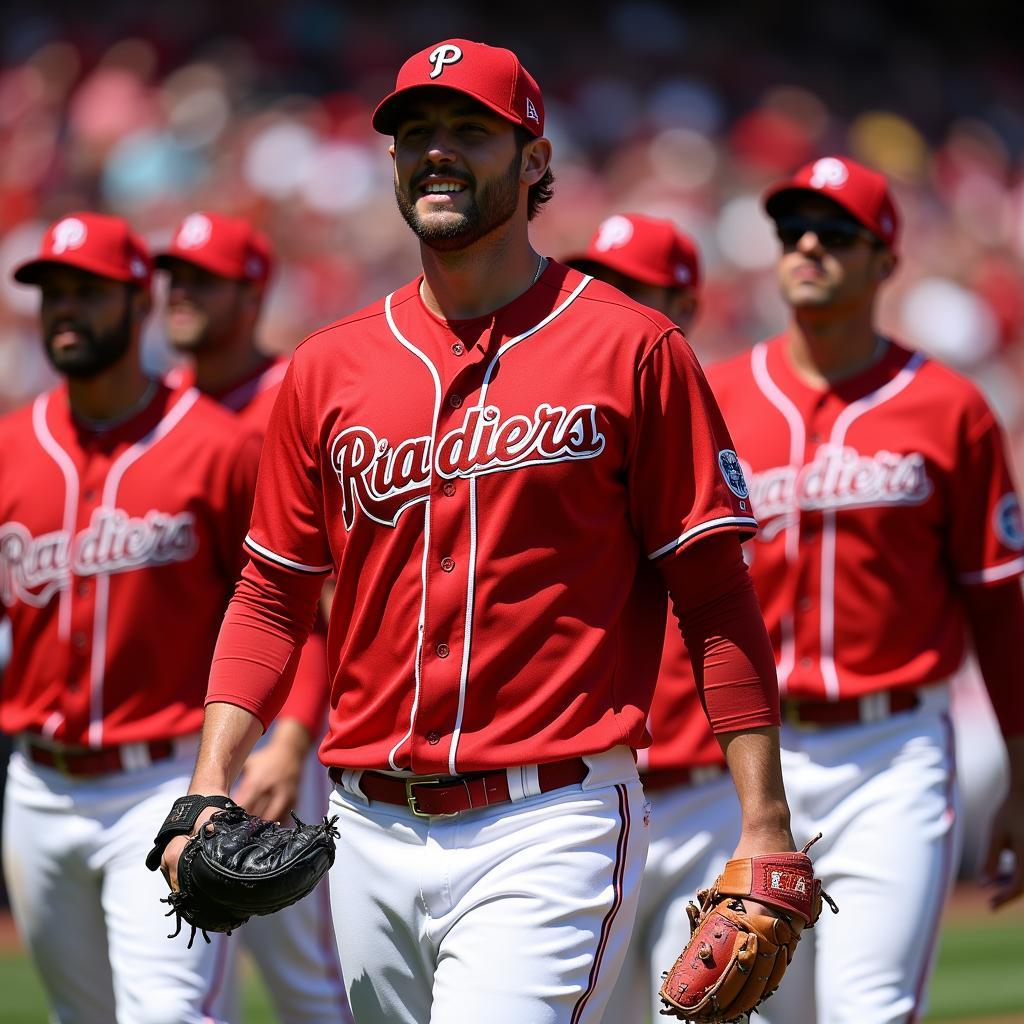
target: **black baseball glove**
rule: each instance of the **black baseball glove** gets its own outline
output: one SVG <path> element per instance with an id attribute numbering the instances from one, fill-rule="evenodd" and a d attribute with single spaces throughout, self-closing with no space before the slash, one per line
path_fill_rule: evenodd
<path id="1" fill-rule="evenodd" d="M 189 796 L 176 801 L 155 840 L 155 846 L 146 859 L 150 870 L 158 869 L 165 848 L 174 836 L 190 834 L 201 811 L 210 805 L 221 807 L 186 844 L 177 866 L 178 889 L 162 901 L 171 905 L 167 916 L 176 915 L 177 930 L 168 937 L 179 935 L 183 921 L 191 926 L 190 948 L 198 929 L 209 943 L 209 932 L 230 932 L 255 915 L 268 915 L 294 903 L 311 892 L 335 861 L 336 817 L 315 825 L 305 825 L 293 814 L 295 828 L 287 828 L 251 815 L 225 797 Z"/>

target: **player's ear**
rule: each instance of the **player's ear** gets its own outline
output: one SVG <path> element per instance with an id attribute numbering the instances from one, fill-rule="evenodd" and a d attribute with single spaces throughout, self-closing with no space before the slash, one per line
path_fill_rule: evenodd
<path id="1" fill-rule="evenodd" d="M 875 279 L 879 284 L 886 280 L 891 276 L 895 269 L 897 261 L 895 256 L 888 248 L 879 250 L 875 262 Z"/>
<path id="2" fill-rule="evenodd" d="M 396 149 L 393 141 L 388 148 L 388 153 L 394 162 Z"/>
<path id="3" fill-rule="evenodd" d="M 552 149 L 550 141 L 542 137 L 527 142 L 523 147 L 521 181 L 526 184 L 531 186 L 539 182 L 547 171 L 551 161 Z"/>

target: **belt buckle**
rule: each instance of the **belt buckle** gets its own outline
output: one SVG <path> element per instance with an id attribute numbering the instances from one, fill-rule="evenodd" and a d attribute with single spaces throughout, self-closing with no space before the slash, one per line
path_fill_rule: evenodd
<path id="1" fill-rule="evenodd" d="M 442 781 L 443 776 L 437 776 L 430 778 L 411 778 L 405 780 L 405 787 L 407 802 L 410 809 L 415 816 L 423 818 L 440 817 L 456 817 L 459 812 L 451 812 L 433 815 L 422 811 L 418 805 L 416 795 L 413 791 L 414 787 L 423 786 L 431 786 L 450 785 L 451 783 Z M 467 785 L 464 779 L 456 781 L 462 781 L 463 785 Z"/>

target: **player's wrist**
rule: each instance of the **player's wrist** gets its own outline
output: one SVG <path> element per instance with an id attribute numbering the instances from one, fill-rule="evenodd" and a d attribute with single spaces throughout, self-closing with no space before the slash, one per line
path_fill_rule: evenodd
<path id="1" fill-rule="evenodd" d="M 758 807 L 754 813 L 745 813 L 742 821 L 740 841 L 737 848 L 737 855 L 747 855 L 738 851 L 747 848 L 761 850 L 789 851 L 796 848 L 791 829 L 790 813 L 787 803 Z"/>

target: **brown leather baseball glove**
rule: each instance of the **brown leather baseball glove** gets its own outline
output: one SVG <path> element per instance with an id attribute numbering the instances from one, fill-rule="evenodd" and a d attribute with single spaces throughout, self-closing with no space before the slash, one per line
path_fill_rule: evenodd
<path id="1" fill-rule="evenodd" d="M 691 927 L 691 939 L 665 978 L 660 994 L 665 1007 L 661 1012 L 689 1021 L 719 1024 L 740 1020 L 775 991 L 791 961 L 803 928 L 812 926 L 819 917 L 823 898 L 835 914 L 839 910 L 815 878 L 807 851 L 820 837 L 820 833 L 798 853 L 782 853 L 729 861 L 712 887 L 698 892 L 699 907 L 691 902 L 687 909 Z"/>

